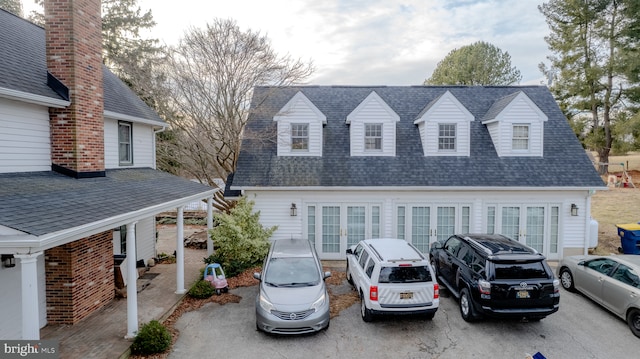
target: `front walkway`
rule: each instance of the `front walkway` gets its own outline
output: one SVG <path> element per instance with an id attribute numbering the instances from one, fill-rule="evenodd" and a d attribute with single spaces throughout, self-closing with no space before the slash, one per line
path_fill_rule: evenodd
<path id="1" fill-rule="evenodd" d="M 49 325 L 42 329 L 39 336 L 44 340 L 59 340 L 59 357 L 64 359 L 111 358 L 127 357 L 132 341 L 124 338 L 127 333 L 127 298 L 120 298 L 115 300 L 75 325 Z M 159 264 L 153 267 L 138 279 L 138 316 L 139 326 L 152 320 L 162 321 L 170 315 L 186 294 L 175 294 L 176 286 L 176 263 L 170 264 Z M 185 287 L 187 291 L 195 281 L 199 279 L 200 271 L 204 266 L 202 259 L 206 256 L 206 249 L 195 249 L 185 248 Z"/>

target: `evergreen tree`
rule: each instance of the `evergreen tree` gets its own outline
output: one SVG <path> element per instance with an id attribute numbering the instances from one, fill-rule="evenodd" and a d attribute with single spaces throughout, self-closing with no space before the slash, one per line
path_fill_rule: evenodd
<path id="1" fill-rule="evenodd" d="M 485 42 L 480 41 L 451 51 L 443 60 L 439 62 L 431 77 L 425 80 L 425 85 L 510 85 L 518 83 L 522 78 L 520 71 L 511 65 L 511 58 L 509 54 L 490 44 Z"/>

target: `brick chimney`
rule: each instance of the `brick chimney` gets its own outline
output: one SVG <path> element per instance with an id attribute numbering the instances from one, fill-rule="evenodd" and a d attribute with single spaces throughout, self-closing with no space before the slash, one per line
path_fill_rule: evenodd
<path id="1" fill-rule="evenodd" d="M 49 72 L 69 88 L 71 105 L 62 109 L 50 109 L 51 150 L 52 170 L 77 178 L 101 177 L 105 175 L 104 152 L 104 140 L 102 56 L 101 0 L 44 0 L 45 18 L 46 46 L 47 65 Z"/>

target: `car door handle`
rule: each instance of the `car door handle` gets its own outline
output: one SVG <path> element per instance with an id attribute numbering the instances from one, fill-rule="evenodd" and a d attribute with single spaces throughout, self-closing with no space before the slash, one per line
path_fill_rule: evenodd
<path id="1" fill-rule="evenodd" d="M 630 292 L 630 297 L 632 298 L 636 298 L 637 296 L 638 295 L 634 292 Z"/>

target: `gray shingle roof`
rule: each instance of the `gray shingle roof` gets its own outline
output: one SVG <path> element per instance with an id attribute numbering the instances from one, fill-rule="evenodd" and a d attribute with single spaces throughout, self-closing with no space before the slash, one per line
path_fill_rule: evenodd
<path id="1" fill-rule="evenodd" d="M 260 87 L 255 89 L 252 108 L 231 189 L 247 187 L 315 186 L 330 187 L 370 186 L 463 187 L 603 187 L 603 183 L 548 89 L 540 86 L 480 87 L 444 86 L 377 87 L 309 86 L 280 88 Z M 487 128 L 480 120 L 491 110 L 505 105 L 499 99 L 510 98 L 522 90 L 550 119 L 544 124 L 544 157 L 498 157 Z M 471 153 L 469 157 L 424 157 L 418 127 L 412 123 L 428 104 L 449 90 L 478 120 L 471 122 Z M 255 134 L 276 134 L 276 125 L 272 117 L 300 90 L 328 118 L 323 130 L 323 157 L 277 157 L 275 141 L 254 140 L 249 138 Z M 396 157 L 350 157 L 349 126 L 345 122 L 346 117 L 373 90 L 401 117 L 397 127 Z"/>
<path id="2" fill-rule="evenodd" d="M 3 10 L 0 11 L 0 87 L 59 100 L 63 99 L 47 85 L 47 72 L 45 38 L 45 32 L 43 28 Z M 137 96 L 115 75 L 103 65 L 104 91 L 104 110 L 152 121 L 164 124 L 163 120 Z"/>
<path id="3" fill-rule="evenodd" d="M 37 236 L 64 230 L 96 222 L 119 215 L 126 214 L 200 194 L 205 197 L 207 192 L 211 192 L 213 188 L 160 171 L 147 168 L 106 170 L 106 176 L 98 178 L 76 179 L 53 172 L 33 172 L 0 174 L 0 225 L 8 227 Z"/>

